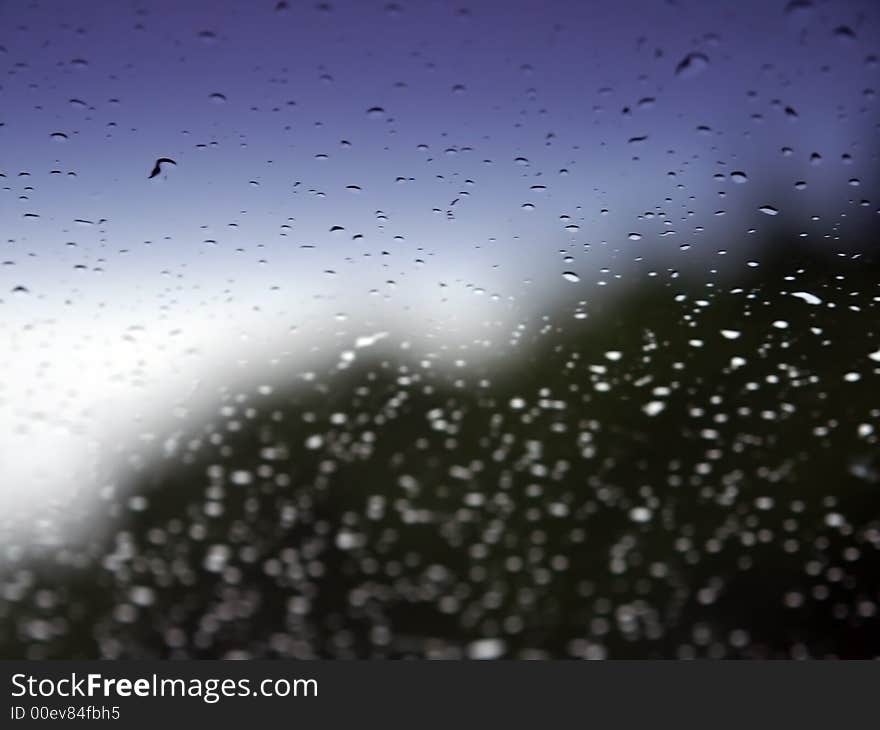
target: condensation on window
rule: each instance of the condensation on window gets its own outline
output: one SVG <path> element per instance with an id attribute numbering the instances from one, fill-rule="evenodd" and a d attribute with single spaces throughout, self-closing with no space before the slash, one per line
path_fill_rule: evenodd
<path id="1" fill-rule="evenodd" d="M 31 658 L 256 657 L 600 658 L 875 657 L 880 654 L 880 448 L 880 266 L 878 208 L 878 5 L 868 0 L 764 2 L 340 2 L 41 2 L 0 4 L 0 655 Z"/>

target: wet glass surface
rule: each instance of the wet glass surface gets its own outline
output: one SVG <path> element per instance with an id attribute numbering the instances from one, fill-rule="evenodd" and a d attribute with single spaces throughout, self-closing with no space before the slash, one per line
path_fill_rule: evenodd
<path id="1" fill-rule="evenodd" d="M 542 2 L 0 3 L 0 542 L 0 655 L 7 657 L 438 657 L 507 658 L 874 657 L 880 654 L 880 388 L 878 145 L 879 7 L 862 1 L 588 3 Z"/>

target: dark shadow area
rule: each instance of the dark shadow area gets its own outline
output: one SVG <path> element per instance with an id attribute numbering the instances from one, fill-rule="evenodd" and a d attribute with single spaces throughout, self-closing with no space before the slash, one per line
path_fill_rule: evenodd
<path id="1" fill-rule="evenodd" d="M 597 308 L 585 323 L 559 311 L 511 372 L 438 373 L 388 359 L 360 362 L 275 396 L 230 396 L 219 416 L 182 442 L 176 455 L 147 468 L 130 494 L 108 508 L 109 535 L 78 550 L 50 554 L 7 579 L 0 607 L 0 654 L 5 657 L 446 657 L 487 655 L 513 657 L 872 657 L 880 655 L 880 458 L 876 351 L 880 264 L 875 254 L 849 255 L 802 246 L 793 235 L 780 234 L 736 285 L 665 276 L 647 279 L 626 298 Z M 794 292 L 808 292 L 822 302 L 812 304 Z"/>

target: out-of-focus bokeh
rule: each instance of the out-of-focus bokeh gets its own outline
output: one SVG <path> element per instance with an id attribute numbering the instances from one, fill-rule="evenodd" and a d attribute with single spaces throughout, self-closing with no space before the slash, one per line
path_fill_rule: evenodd
<path id="1" fill-rule="evenodd" d="M 670 2 L 118 2 L 91 0 L 82 3 L 0 2 L 0 657 L 46 657 L 874 657 L 880 655 L 880 400 L 878 102 L 880 7 L 870 1 Z"/>

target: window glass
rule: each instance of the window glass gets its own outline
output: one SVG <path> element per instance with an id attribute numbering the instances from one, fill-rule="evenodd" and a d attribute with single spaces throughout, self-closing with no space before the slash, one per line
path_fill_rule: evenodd
<path id="1" fill-rule="evenodd" d="M 0 3 L 0 654 L 7 657 L 872 657 L 879 654 L 880 540 L 878 177 L 878 9 L 875 1 L 701 2 L 353 2 L 42 2 Z"/>

